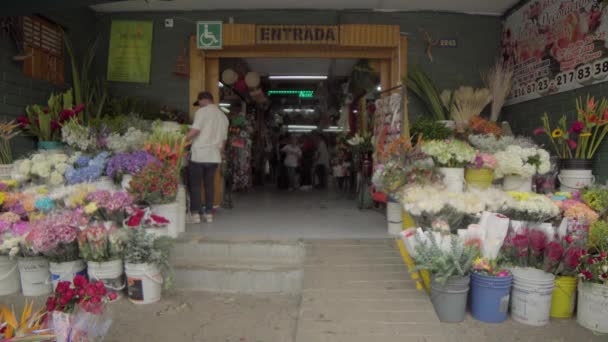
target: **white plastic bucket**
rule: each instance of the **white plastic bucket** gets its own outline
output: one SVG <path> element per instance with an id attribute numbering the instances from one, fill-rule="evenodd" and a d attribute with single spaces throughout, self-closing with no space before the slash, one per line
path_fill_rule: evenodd
<path id="1" fill-rule="evenodd" d="M 129 301 L 135 304 L 148 304 L 160 301 L 163 281 L 162 276 L 157 266 L 153 264 L 135 264 L 125 263 L 125 270 L 127 278 L 127 289 Z"/>
<path id="2" fill-rule="evenodd" d="M 503 191 L 527 192 L 532 192 L 532 177 L 525 177 L 514 175 L 506 175 L 503 180 Z"/>
<path id="3" fill-rule="evenodd" d="M 566 192 L 577 191 L 590 186 L 595 182 L 595 177 L 592 173 L 592 170 L 582 170 L 574 169 L 570 170 L 561 170 L 558 176 L 560 183 L 560 190 Z"/>
<path id="4" fill-rule="evenodd" d="M 51 275 L 49 269 L 49 261 L 41 257 L 31 257 L 27 258 L 21 258 L 17 260 L 21 281 L 22 292 L 24 296 L 33 296 L 31 297 L 46 295 L 52 292 Z"/>
<path id="5" fill-rule="evenodd" d="M 185 186 L 180 184 L 178 187 L 177 197 L 178 209 L 178 223 L 177 230 L 179 234 L 185 232 L 186 226 L 186 218 L 187 206 L 186 191 Z"/>
<path id="6" fill-rule="evenodd" d="M 167 235 L 175 239 L 179 234 L 179 214 L 178 201 L 166 204 L 159 205 L 155 205 L 151 206 L 152 213 L 159 216 L 163 217 L 169 221 L 169 223 L 165 229 L 163 229 L 164 233 L 160 235 Z M 185 227 L 185 220 L 184 225 Z"/>
<path id="7" fill-rule="evenodd" d="M 102 281 L 109 292 L 113 292 L 117 294 L 118 298 L 122 297 L 122 293 L 126 286 L 126 283 L 124 273 L 123 261 L 119 259 L 105 262 L 87 262 L 87 271 L 90 281 Z"/>
<path id="8" fill-rule="evenodd" d="M 400 203 L 389 200 L 386 207 L 387 211 L 387 215 L 388 233 L 392 235 L 399 235 L 403 228 L 403 223 L 402 225 L 403 219 L 402 208 Z"/>
<path id="9" fill-rule="evenodd" d="M 583 282 L 579 282 L 578 291 L 577 321 L 580 325 L 597 333 L 608 334 L 608 286 L 600 284 Z"/>
<path id="10" fill-rule="evenodd" d="M 535 326 L 545 326 L 549 321 L 555 275 L 532 268 L 515 268 L 512 270 L 513 276 L 513 287 L 511 297 L 511 314 L 514 320 L 524 324 Z"/>
<path id="11" fill-rule="evenodd" d="M 464 172 L 464 168 L 442 168 L 444 167 L 438 169 L 444 176 L 444 183 L 446 187 L 446 190 L 450 192 L 459 193 L 463 192 L 465 183 Z"/>
<path id="12" fill-rule="evenodd" d="M 133 178 L 133 176 L 127 174 L 122 176 L 121 184 L 121 188 L 126 191 L 130 188 L 130 183 Z"/>
<path id="13" fill-rule="evenodd" d="M 0 256 L 0 295 L 6 295 L 13 294 L 19 292 L 20 288 L 20 282 L 17 263 L 15 260 L 11 260 L 8 256 Z"/>
<path id="14" fill-rule="evenodd" d="M 58 263 L 50 262 L 50 270 L 52 283 L 53 287 L 53 292 L 56 288 L 58 283 L 62 281 L 73 281 L 73 278 L 77 275 L 86 275 L 86 263 L 82 260 L 77 260 L 75 261 L 66 262 Z"/>

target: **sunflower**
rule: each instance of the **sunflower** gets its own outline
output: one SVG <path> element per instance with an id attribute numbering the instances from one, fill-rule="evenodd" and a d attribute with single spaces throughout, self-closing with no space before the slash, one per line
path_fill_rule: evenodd
<path id="1" fill-rule="evenodd" d="M 552 138 L 559 138 L 563 136 L 563 132 L 562 130 L 558 128 L 558 129 L 553 130 L 551 136 L 552 134 Z"/>

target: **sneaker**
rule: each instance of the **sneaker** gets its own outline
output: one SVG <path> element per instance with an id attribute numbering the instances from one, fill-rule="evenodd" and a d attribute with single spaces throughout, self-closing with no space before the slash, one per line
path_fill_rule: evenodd
<path id="1" fill-rule="evenodd" d="M 192 214 L 187 217 L 187 223 L 190 224 L 196 224 L 201 223 L 201 218 L 199 214 Z"/>
<path id="2" fill-rule="evenodd" d="M 206 223 L 212 223 L 213 221 L 213 215 L 211 214 L 208 214 L 204 215 L 204 216 Z"/>

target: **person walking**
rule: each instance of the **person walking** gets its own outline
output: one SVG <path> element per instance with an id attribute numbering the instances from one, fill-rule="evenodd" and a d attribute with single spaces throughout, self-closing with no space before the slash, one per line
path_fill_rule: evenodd
<path id="1" fill-rule="evenodd" d="M 300 160 L 302 156 L 302 152 L 300 148 L 297 143 L 297 139 L 295 136 L 291 136 L 288 144 L 281 149 L 281 152 L 285 153 L 284 165 L 287 169 L 287 173 L 289 186 L 289 190 L 292 191 L 297 188 L 296 173 Z"/>
<path id="2" fill-rule="evenodd" d="M 213 208 L 215 192 L 215 176 L 217 169 L 221 162 L 224 149 L 228 134 L 229 121 L 226 116 L 214 102 L 213 96 L 210 92 L 205 91 L 198 93 L 197 100 L 193 105 L 201 107 L 195 112 L 193 123 L 187 135 L 187 139 L 191 142 L 191 154 L 188 168 L 190 201 L 190 210 L 189 223 L 201 223 L 201 213 L 207 223 L 213 222 Z M 201 185 L 204 185 L 205 193 L 205 210 L 202 206 Z"/>
<path id="3" fill-rule="evenodd" d="M 327 177 L 329 170 L 330 164 L 330 160 L 328 148 L 324 138 L 321 134 L 316 137 L 317 142 L 317 146 L 315 168 L 315 172 L 318 181 L 317 186 L 318 189 L 327 189 Z"/>

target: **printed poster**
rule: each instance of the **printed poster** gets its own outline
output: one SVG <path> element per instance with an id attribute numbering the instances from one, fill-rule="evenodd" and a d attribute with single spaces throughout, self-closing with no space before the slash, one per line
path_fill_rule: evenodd
<path id="1" fill-rule="evenodd" d="M 135 21 L 113 20 L 111 26 L 110 41 L 108 61 L 107 79 L 110 81 L 129 82 L 144 83 L 149 83 L 150 79 L 150 71 L 152 48 L 153 23 L 150 21 Z"/>
<path id="2" fill-rule="evenodd" d="M 513 104 L 543 97 L 606 81 L 608 74 L 608 1 L 596 0 L 532 0 L 506 18 L 503 24 L 502 40 L 500 57 L 503 62 L 514 68 L 514 83 L 506 105 Z"/>

